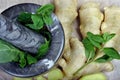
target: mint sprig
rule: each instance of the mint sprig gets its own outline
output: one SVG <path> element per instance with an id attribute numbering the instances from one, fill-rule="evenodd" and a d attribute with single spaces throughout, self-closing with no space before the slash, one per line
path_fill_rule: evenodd
<path id="1" fill-rule="evenodd" d="M 107 55 L 103 55 L 103 56 L 95 60 L 95 62 L 103 63 L 108 62 L 113 60 L 113 58 L 112 58 Z"/>
<path id="2" fill-rule="evenodd" d="M 88 38 L 85 38 L 83 41 L 83 42 L 85 49 L 85 54 L 87 59 L 90 59 L 94 57 L 95 55 L 95 50 L 94 46 L 90 41 Z"/>
<path id="3" fill-rule="evenodd" d="M 45 5 L 44 5 L 37 9 L 35 13 L 34 14 L 27 12 L 23 12 L 18 16 L 17 20 L 24 25 L 34 30 L 39 30 L 43 28 L 43 27 L 47 25 L 51 25 L 53 23 L 53 19 L 52 19 L 51 15 L 54 10 L 54 8 L 53 4 L 47 4 Z"/>
<path id="4" fill-rule="evenodd" d="M 46 40 L 45 44 L 43 44 L 39 47 L 38 51 L 38 55 L 37 53 L 36 58 L 38 59 L 45 55 L 45 52 L 46 54 L 49 48 L 50 41 L 48 41 Z"/>
<path id="5" fill-rule="evenodd" d="M 24 25 L 29 23 L 30 25 L 32 22 L 31 16 L 32 14 L 31 13 L 27 12 L 21 12 L 17 18 L 17 21 Z"/>
<path id="6" fill-rule="evenodd" d="M 26 52 L 21 51 L 13 46 L 11 44 L 4 41 L 0 39 L 0 54 L 1 58 L 0 59 L 0 63 L 5 63 L 12 62 L 16 62 L 20 64 L 18 65 L 22 68 L 24 68 L 26 65 L 36 63 L 36 58 L 35 58 L 29 54 L 24 53 Z M 26 61 L 26 56 L 28 58 Z"/>
<path id="7" fill-rule="evenodd" d="M 82 42 L 83 42 L 85 49 L 85 53 L 87 60 L 85 64 L 73 74 L 75 75 L 76 74 L 86 66 L 92 62 L 97 62 L 102 63 L 110 61 L 114 59 L 120 59 L 120 55 L 117 50 L 112 47 L 104 47 L 105 43 L 107 42 L 115 36 L 115 34 L 103 33 L 105 34 L 98 35 L 97 33 L 97 35 L 90 32 L 87 32 L 87 36 L 85 39 L 84 38 Z M 102 57 L 96 58 L 96 57 L 99 52 L 105 53 L 104 54 Z"/>

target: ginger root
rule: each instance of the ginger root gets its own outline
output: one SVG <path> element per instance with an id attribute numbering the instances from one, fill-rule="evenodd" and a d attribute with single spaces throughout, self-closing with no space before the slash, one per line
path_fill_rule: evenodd
<path id="1" fill-rule="evenodd" d="M 81 23 L 80 26 L 80 31 L 84 39 L 86 36 L 87 32 L 92 32 L 94 34 L 100 34 L 100 29 L 101 23 L 103 19 L 103 15 L 99 8 L 99 4 L 98 3 L 88 2 L 90 3 L 86 3 L 82 5 L 81 6 L 81 7 L 79 11 L 80 23 Z"/>
<path id="2" fill-rule="evenodd" d="M 71 36 L 72 32 L 72 27 L 71 26 L 72 22 L 76 19 L 77 15 L 77 0 L 54 0 L 55 8 L 56 6 L 55 13 L 59 19 L 63 27 L 65 34 L 65 47 L 63 53 L 65 59 L 69 61 L 70 51 L 70 47 L 69 40 Z"/>

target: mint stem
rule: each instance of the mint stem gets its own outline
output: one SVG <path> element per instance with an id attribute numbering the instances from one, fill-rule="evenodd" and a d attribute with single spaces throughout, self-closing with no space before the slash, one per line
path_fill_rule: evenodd
<path id="1" fill-rule="evenodd" d="M 86 63 L 81 67 L 73 74 L 74 76 L 78 74 L 76 73 L 78 73 L 84 68 L 91 63 L 95 61 L 101 57 L 102 57 L 106 54 L 103 52 L 105 43 L 111 39 L 113 37 L 114 37 L 115 34 L 110 34 L 106 33 L 101 36 L 100 34 L 99 36 L 92 34 L 94 33 L 88 32 L 87 34 L 88 38 L 87 36 L 83 41 L 83 43 L 86 49 L 87 52 L 88 50 L 89 53 L 85 53 L 90 56 L 87 57 L 86 55 L 87 58 Z M 118 55 L 117 51 L 114 49 L 106 48 L 106 53 L 109 55 L 106 55 L 110 57 L 112 55 L 108 54 L 110 51 L 111 51 L 115 53 L 117 55 Z M 95 55 L 91 57 L 92 53 L 90 53 L 90 51 L 93 51 L 90 49 L 93 49 L 94 50 L 95 48 Z M 101 39 L 102 40 L 97 41 L 97 39 Z M 95 39 L 92 38 L 93 36 L 94 38 Z M 112 56 L 115 57 L 115 56 L 116 55 Z M 112 52 L 111 54 L 113 55 Z"/>
<path id="2" fill-rule="evenodd" d="M 85 67 L 96 60 L 96 55 L 94 58 L 90 60 L 89 58 L 87 61 L 87 63 L 86 63 L 73 74 L 74 75 L 75 75 Z M 104 49 L 102 48 L 97 50 L 96 48 L 97 52 L 95 53 L 98 53 L 102 51 Z"/>
<path id="3" fill-rule="evenodd" d="M 91 60 L 83 65 L 83 66 L 76 71 L 73 75 L 75 75 L 85 67 L 89 64 L 95 60 L 93 59 Z"/>

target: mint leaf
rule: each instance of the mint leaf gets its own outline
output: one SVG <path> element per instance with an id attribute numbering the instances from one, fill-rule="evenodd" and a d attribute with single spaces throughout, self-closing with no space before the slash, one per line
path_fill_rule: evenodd
<path id="1" fill-rule="evenodd" d="M 91 39 L 94 41 L 99 43 L 103 43 L 104 41 L 101 35 L 96 35 L 92 34 Z"/>
<path id="2" fill-rule="evenodd" d="M 88 60 L 88 58 L 93 58 L 95 55 L 95 51 L 94 47 L 91 43 L 88 38 L 84 38 L 86 39 L 82 39 L 84 40 L 82 41 L 84 45 L 85 49 L 85 54 Z"/>
<path id="3" fill-rule="evenodd" d="M 28 24 L 32 23 L 31 16 L 32 14 L 27 12 L 24 12 L 20 13 L 20 14 L 17 19 L 17 21 L 18 21 L 23 24 L 27 24 L 30 23 Z"/>
<path id="4" fill-rule="evenodd" d="M 95 60 L 95 62 L 103 63 L 108 62 L 113 60 L 114 59 L 106 55 L 103 56 Z"/>
<path id="5" fill-rule="evenodd" d="M 28 54 L 27 55 L 27 62 L 29 65 L 33 64 L 37 62 L 37 59 L 34 57 Z"/>
<path id="6" fill-rule="evenodd" d="M 40 34 L 41 34 L 45 37 L 47 41 L 51 41 L 52 40 L 52 36 L 50 32 L 48 31 L 50 30 L 46 30 L 42 29 L 40 30 Z"/>
<path id="7" fill-rule="evenodd" d="M 19 65 L 22 69 L 23 68 L 25 67 L 27 63 L 26 64 L 25 53 L 20 53 L 19 56 L 20 60 L 19 58 Z"/>
<path id="8" fill-rule="evenodd" d="M 41 16 L 34 14 L 31 16 L 33 23 L 34 27 L 32 27 L 30 28 L 37 30 L 35 29 L 39 29 L 43 28 L 44 24 L 44 23 Z"/>
<path id="9" fill-rule="evenodd" d="M 54 9 L 54 5 L 52 4 L 48 4 L 46 5 L 45 5 L 41 7 L 39 9 L 38 8 L 36 13 L 40 15 L 41 15 L 43 20 L 46 25 L 51 25 L 53 23 L 53 19 L 52 19 L 51 15 Z"/>
<path id="10" fill-rule="evenodd" d="M 101 47 L 100 43 L 93 39 L 94 34 L 90 33 L 92 32 L 87 32 L 87 36 L 91 43 L 96 47 L 100 49 Z"/>
<path id="11" fill-rule="evenodd" d="M 29 65 L 37 62 L 37 59 L 28 54 L 21 51 L 10 44 L 2 40 L 0 40 L 0 57 L 1 55 L 0 59 L 0 63 L 5 63 L 15 61 L 13 62 L 18 62 L 20 67 L 23 68 L 27 65 L 28 62 Z M 27 61 L 26 59 L 27 57 Z"/>
<path id="12" fill-rule="evenodd" d="M 39 14 L 41 14 L 43 16 L 47 14 L 47 15 L 51 15 L 51 13 L 52 13 L 54 9 L 54 5 L 52 4 L 47 4 L 43 6 L 42 6 L 39 8 L 38 8 L 36 13 Z"/>
<path id="13" fill-rule="evenodd" d="M 50 25 L 54 22 L 53 21 L 51 16 L 46 16 L 46 14 L 43 18 L 44 21 L 46 25 Z"/>
<path id="14" fill-rule="evenodd" d="M 102 36 L 104 40 L 104 42 L 106 42 L 113 38 L 115 35 L 115 34 L 104 33 Z"/>
<path id="15" fill-rule="evenodd" d="M 18 52 L 17 54 L 14 50 L 6 49 L 2 49 L 4 50 L 0 50 L 0 55 L 1 59 L 0 57 L 0 63 L 5 63 L 10 62 L 15 60 L 18 54 Z"/>
<path id="16" fill-rule="evenodd" d="M 17 56 L 16 57 L 13 61 L 14 62 L 19 62 L 19 55 Z"/>
<path id="17" fill-rule="evenodd" d="M 32 29 L 36 30 L 34 25 L 32 24 L 26 24 L 26 26 Z"/>
<path id="18" fill-rule="evenodd" d="M 42 6 L 39 8 L 37 10 L 35 14 L 30 13 L 26 12 L 21 13 L 18 17 L 17 20 L 22 24 L 25 26 L 26 26 L 32 29 L 37 31 L 41 29 L 46 25 L 51 25 L 53 23 L 53 19 L 52 19 L 51 15 L 54 9 L 54 5 L 52 4 L 48 4 L 43 6 Z"/>
<path id="19" fill-rule="evenodd" d="M 47 52 L 48 51 L 50 42 L 46 40 L 45 44 L 42 44 L 38 50 L 38 52 L 36 58 L 38 58 L 38 59 L 45 55 Z"/>
<path id="20" fill-rule="evenodd" d="M 18 50 L 11 46 L 12 45 L 2 40 L 0 40 L 0 63 L 5 63 L 13 61 L 17 58 L 15 57 L 18 57 L 18 54 L 21 53 L 22 53 L 22 52 Z"/>
<path id="21" fill-rule="evenodd" d="M 120 59 L 120 55 L 115 49 L 110 47 L 111 48 L 104 48 L 103 51 L 106 55 L 114 59 Z"/>

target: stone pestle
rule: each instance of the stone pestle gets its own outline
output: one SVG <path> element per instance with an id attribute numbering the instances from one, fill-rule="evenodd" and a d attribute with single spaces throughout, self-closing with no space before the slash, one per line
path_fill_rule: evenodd
<path id="1" fill-rule="evenodd" d="M 37 33 L 33 31 L 18 23 L 16 22 L 18 21 L 13 21 L 9 19 L 1 14 L 0 15 L 0 39 L 4 40 L 5 41 L 10 43 L 16 47 L 26 52 L 33 53 L 31 54 L 36 54 L 38 51 L 38 47 L 39 49 L 40 45 L 45 43 L 45 37 L 44 37 L 40 34 Z"/>

